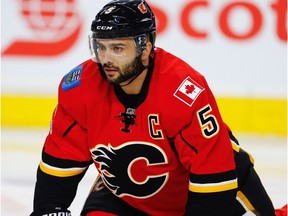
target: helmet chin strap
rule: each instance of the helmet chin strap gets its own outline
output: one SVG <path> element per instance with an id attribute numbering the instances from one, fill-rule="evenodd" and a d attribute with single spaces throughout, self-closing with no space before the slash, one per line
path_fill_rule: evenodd
<path id="1" fill-rule="evenodd" d="M 149 64 L 146 66 L 143 65 L 141 60 L 141 56 L 142 56 L 143 52 L 146 48 L 147 39 L 147 35 L 145 34 L 143 34 L 136 37 L 134 37 L 134 39 L 137 49 L 137 51 L 140 55 L 138 57 L 138 61 L 140 61 L 141 63 L 141 67 L 140 69 L 131 80 L 127 83 L 122 85 L 119 83 L 119 86 L 123 87 L 128 85 L 132 83 L 145 69 L 149 69 L 152 65 L 153 66 L 154 61 L 153 58 L 149 57 Z M 152 52 L 155 56 L 155 53 L 153 49 Z"/>
<path id="2" fill-rule="evenodd" d="M 129 82 L 123 85 L 120 85 L 120 82 L 118 85 L 122 87 L 125 86 L 126 86 L 132 83 L 143 71 L 152 67 L 153 67 L 154 63 L 154 59 L 156 54 L 154 50 L 152 50 L 153 56 L 154 57 L 150 56 L 149 57 L 149 64 L 146 66 L 145 67 L 142 63 L 141 67 L 141 71 L 140 69 L 139 72 L 136 74 L 135 75 Z"/>
<path id="3" fill-rule="evenodd" d="M 128 83 L 121 85 L 121 83 L 119 83 L 119 86 L 123 87 L 128 85 L 132 83 L 145 69 L 148 69 L 152 67 L 153 65 L 153 60 L 148 62 L 150 63 L 146 66 L 144 66 L 141 62 L 141 68 L 138 73 L 137 72 L 133 78 L 132 76 L 132 78 Z"/>

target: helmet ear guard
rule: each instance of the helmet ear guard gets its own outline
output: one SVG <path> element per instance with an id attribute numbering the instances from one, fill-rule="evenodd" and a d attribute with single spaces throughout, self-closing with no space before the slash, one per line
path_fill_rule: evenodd
<path id="1" fill-rule="evenodd" d="M 153 31 L 153 32 L 146 34 L 144 34 L 134 37 L 135 39 L 138 38 L 138 45 L 136 39 L 135 41 L 137 45 L 141 46 L 143 52 L 144 49 L 145 51 L 146 45 L 146 43 L 149 42 L 152 44 L 152 50 L 154 50 L 155 46 L 156 35 L 156 31 Z"/>
<path id="2" fill-rule="evenodd" d="M 141 55 L 142 53 L 146 48 L 147 38 L 148 36 L 145 34 L 144 34 L 137 36 L 133 37 L 134 40 L 136 45 L 137 51 L 137 55 Z"/>

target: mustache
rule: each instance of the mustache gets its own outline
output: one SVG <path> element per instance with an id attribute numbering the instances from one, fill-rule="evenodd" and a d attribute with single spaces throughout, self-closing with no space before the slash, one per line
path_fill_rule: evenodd
<path id="1" fill-rule="evenodd" d="M 112 69 L 119 70 L 119 68 L 114 66 L 112 63 L 104 63 L 103 66 L 105 68 Z"/>

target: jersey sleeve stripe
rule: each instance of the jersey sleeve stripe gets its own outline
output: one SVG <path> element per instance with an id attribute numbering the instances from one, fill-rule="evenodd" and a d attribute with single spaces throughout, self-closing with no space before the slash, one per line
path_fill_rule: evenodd
<path id="1" fill-rule="evenodd" d="M 244 194 L 240 191 L 237 192 L 237 198 L 236 196 L 237 201 L 241 204 L 246 211 L 253 211 L 256 209 L 253 206 Z"/>
<path id="2" fill-rule="evenodd" d="M 238 185 L 237 182 L 237 178 L 235 179 L 226 181 L 215 183 L 202 183 L 204 184 L 198 183 L 192 183 L 190 180 L 189 185 L 189 189 L 191 192 L 204 193 L 209 193 L 225 191 L 229 190 L 236 189 Z"/>
<path id="3" fill-rule="evenodd" d="M 47 164 L 42 161 L 41 161 L 39 165 L 40 169 L 45 173 L 53 176 L 62 177 L 68 177 L 75 176 L 82 173 L 83 172 L 88 168 L 86 167 L 82 168 L 84 167 L 78 168 L 79 167 L 69 168 L 59 168 L 51 166 Z"/>
<path id="4" fill-rule="evenodd" d="M 240 146 L 235 143 L 236 142 L 231 141 L 232 147 L 235 152 L 239 153 L 240 151 L 244 151 L 243 149 L 239 147 Z M 253 164 L 254 164 L 254 160 L 253 156 L 249 153 L 245 151 L 247 153 L 249 157 L 250 162 Z"/>
<path id="5" fill-rule="evenodd" d="M 240 151 L 240 147 L 233 141 L 231 140 L 232 147 L 234 151 L 239 152 Z"/>

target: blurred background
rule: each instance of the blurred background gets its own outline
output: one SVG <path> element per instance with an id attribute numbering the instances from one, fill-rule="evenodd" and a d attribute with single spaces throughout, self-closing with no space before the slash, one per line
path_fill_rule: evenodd
<path id="1" fill-rule="evenodd" d="M 205 76 L 218 102 L 223 119 L 231 128 L 239 139 L 241 145 L 254 156 L 256 162 L 255 166 L 276 207 L 280 207 L 287 202 L 287 0 L 188 0 L 174 1 L 148 0 L 157 18 L 157 35 L 156 46 L 161 47 L 183 59 Z M 40 158 L 41 148 L 49 128 L 50 118 L 57 101 L 57 88 L 62 77 L 73 68 L 90 57 L 88 46 L 88 38 L 91 22 L 101 7 L 109 1 L 106 0 L 1 0 L 1 197 L 1 215 L 12 216 L 28 215 L 31 211 L 36 170 Z M 91 167 L 79 187 L 79 192 L 70 209 L 74 215 L 78 215 L 95 175 L 95 169 Z"/>

